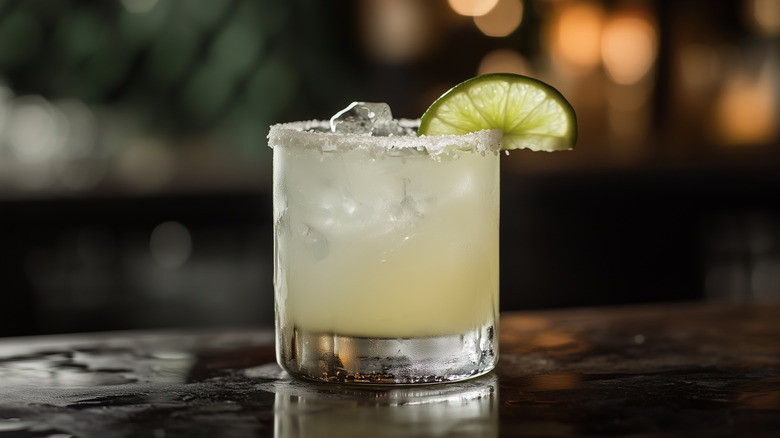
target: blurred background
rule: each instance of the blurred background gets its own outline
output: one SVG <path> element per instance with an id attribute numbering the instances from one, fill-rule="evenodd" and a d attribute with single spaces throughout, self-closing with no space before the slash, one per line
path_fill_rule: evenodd
<path id="1" fill-rule="evenodd" d="M 417 118 L 437 96 L 459 82 L 480 73 L 504 71 L 533 75 L 553 85 L 571 100 L 580 120 L 579 140 L 575 152 L 549 154 L 518 151 L 502 158 L 502 310 L 620 304 L 670 300 L 780 298 L 780 0 L 709 1 L 705 0 L 364 0 L 321 2 L 314 0 L 128 0 L 94 1 L 0 0 L 0 336 L 140 328 L 264 325 L 272 322 L 271 150 L 265 144 L 270 123 L 328 117 L 354 100 L 389 102 L 398 117 Z"/>

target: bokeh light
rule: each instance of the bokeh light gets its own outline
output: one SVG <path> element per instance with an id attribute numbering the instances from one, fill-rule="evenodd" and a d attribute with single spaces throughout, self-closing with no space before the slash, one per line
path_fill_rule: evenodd
<path id="1" fill-rule="evenodd" d="M 521 24 L 523 17 L 523 3 L 519 0 L 499 0 L 497 4 L 487 13 L 473 18 L 475 24 L 485 35 L 493 37 L 504 37 L 515 31 Z"/>
<path id="2" fill-rule="evenodd" d="M 162 267 L 170 269 L 175 269 L 184 265 L 190 257 L 192 250 L 192 239 L 189 230 L 181 223 L 177 221 L 167 221 L 156 226 L 153 230 L 150 237 L 149 244 L 150 253 L 153 259 Z"/>
<path id="3" fill-rule="evenodd" d="M 498 0 L 448 0 L 450 7 L 458 14 L 466 16 L 480 16 L 486 14 L 494 8 L 498 2 Z"/>
<path id="4" fill-rule="evenodd" d="M 430 16 L 429 3 L 412 0 L 366 0 L 360 4 L 362 42 L 366 47 L 368 53 L 379 61 L 396 64 L 407 62 L 418 58 L 427 52 L 432 42 L 433 33 L 435 29 L 435 21 Z"/>
<path id="5" fill-rule="evenodd" d="M 11 106 L 5 126 L 5 135 L 11 150 L 20 161 L 27 162 L 41 162 L 46 161 L 59 153 L 68 132 L 68 121 L 58 108 L 45 99 L 39 96 L 21 96 L 12 101 Z"/>
<path id="6" fill-rule="evenodd" d="M 764 34 L 772 36 L 776 35 L 780 35 L 780 1 L 776 0 L 749 0 L 747 3 L 749 18 L 757 29 Z"/>
<path id="7" fill-rule="evenodd" d="M 554 56 L 574 69 L 591 70 L 599 65 L 601 61 L 601 43 L 602 31 L 606 17 L 606 12 L 601 4 L 590 1 L 580 1 L 562 4 L 552 23 L 550 39 L 551 47 Z"/>
<path id="8" fill-rule="evenodd" d="M 774 97 L 777 90 L 773 89 L 773 76 L 767 72 L 755 78 L 743 73 L 737 74 L 728 81 L 718 97 L 715 104 L 711 130 L 714 136 L 713 140 L 723 145 L 752 145 L 765 143 L 772 139 L 777 133 L 778 107 Z"/>
<path id="9" fill-rule="evenodd" d="M 521 54 L 514 50 L 510 49 L 496 49 L 486 54 L 479 63 L 478 74 L 498 73 L 500 72 L 513 73 L 525 75 L 531 75 L 531 68 L 529 62 Z"/>
<path id="10" fill-rule="evenodd" d="M 657 55 L 658 39 L 656 28 L 647 15 L 628 12 L 615 14 L 607 21 L 604 29 L 601 43 L 602 59 L 607 72 L 612 80 L 620 84 L 629 84 L 637 82 L 645 76 L 655 61 Z"/>

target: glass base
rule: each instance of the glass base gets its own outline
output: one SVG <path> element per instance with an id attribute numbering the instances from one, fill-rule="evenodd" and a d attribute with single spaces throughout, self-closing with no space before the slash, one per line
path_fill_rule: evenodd
<path id="1" fill-rule="evenodd" d="M 292 375 L 300 378 L 319 381 L 353 384 L 425 384 L 463 380 L 485 374 L 494 368 L 498 357 L 497 345 L 494 327 L 490 325 L 465 334 L 415 338 L 370 338 L 343 336 L 335 334 L 309 333 L 294 328 L 289 339 L 281 333 L 278 360 L 281 366 Z"/>

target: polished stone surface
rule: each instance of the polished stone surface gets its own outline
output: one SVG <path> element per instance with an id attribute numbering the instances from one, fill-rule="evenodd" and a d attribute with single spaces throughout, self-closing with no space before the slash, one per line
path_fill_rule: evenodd
<path id="1" fill-rule="evenodd" d="M 0 339 L 0 438 L 19 437 L 191 437 L 418 436 L 553 436 L 613 437 L 618 436 L 779 436 L 780 420 L 780 304 L 681 303 L 607 308 L 591 308 L 502 314 L 501 322 L 499 367 L 487 376 L 461 383 L 395 388 L 364 388 L 293 381 L 274 364 L 273 335 L 269 329 L 202 332 L 131 332 Z"/>

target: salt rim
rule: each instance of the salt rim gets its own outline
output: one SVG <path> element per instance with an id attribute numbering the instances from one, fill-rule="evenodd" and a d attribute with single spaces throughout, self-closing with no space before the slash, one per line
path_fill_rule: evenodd
<path id="1" fill-rule="evenodd" d="M 387 151 L 413 148 L 421 151 L 425 150 L 430 156 L 439 156 L 455 152 L 472 151 L 483 153 L 499 151 L 502 134 L 501 130 L 483 130 L 461 135 L 452 135 L 418 136 L 414 135 L 392 136 L 371 136 L 367 134 L 331 133 L 329 121 L 317 120 L 306 121 L 277 124 L 270 126 L 268 137 L 268 147 L 288 147 L 319 150 L 323 152 L 342 152 L 354 150 L 364 151 L 374 156 L 384 155 Z M 420 119 L 396 119 L 402 127 L 416 129 L 420 124 Z M 326 132 L 311 130 L 327 128 Z"/>

